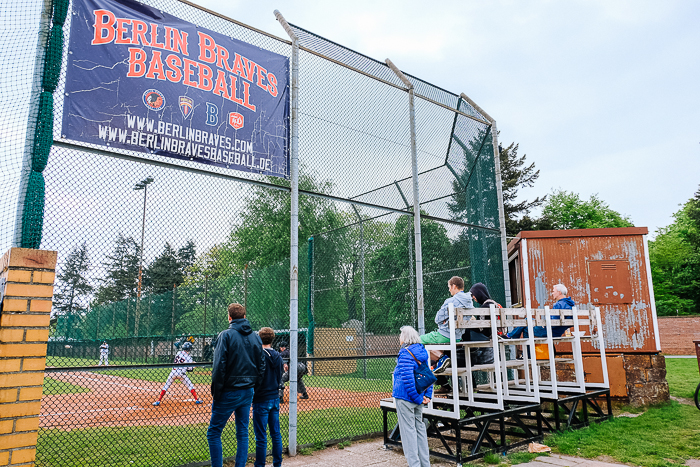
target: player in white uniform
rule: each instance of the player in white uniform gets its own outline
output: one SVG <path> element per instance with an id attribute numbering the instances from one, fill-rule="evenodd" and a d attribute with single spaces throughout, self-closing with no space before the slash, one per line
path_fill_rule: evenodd
<path id="1" fill-rule="evenodd" d="M 109 365 L 108 361 L 109 353 L 109 346 L 105 340 L 99 348 L 100 352 L 100 356 L 98 366 L 100 366 L 104 363 L 105 365 Z"/>
<path id="2" fill-rule="evenodd" d="M 195 404 L 202 404 L 203 402 L 198 396 L 194 388 L 194 386 L 186 374 L 187 371 L 192 371 L 194 367 L 176 367 L 171 370 L 169 377 L 160 393 L 158 400 L 153 403 L 154 406 L 159 406 L 163 397 L 166 393 L 173 381 L 177 378 L 181 379 L 190 391 L 195 399 Z M 189 342 L 185 342 L 182 345 L 182 350 L 177 353 L 174 362 L 175 364 L 186 363 L 193 363 L 194 361 L 189 353 L 192 348 L 192 344 Z"/>

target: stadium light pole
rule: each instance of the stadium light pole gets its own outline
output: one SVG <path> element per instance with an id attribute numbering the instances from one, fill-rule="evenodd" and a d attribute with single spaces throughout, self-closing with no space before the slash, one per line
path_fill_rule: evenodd
<path id="1" fill-rule="evenodd" d="M 135 333 L 138 332 L 137 326 L 138 326 L 140 307 L 140 301 L 142 289 L 142 274 L 143 256 L 145 232 L 145 219 L 146 213 L 147 191 L 148 185 L 154 182 L 154 178 L 149 176 L 134 186 L 134 190 L 137 191 L 144 190 L 144 198 L 142 218 L 142 230 L 140 250 L 139 268 L 138 277 L 137 298 L 135 324 Z"/>

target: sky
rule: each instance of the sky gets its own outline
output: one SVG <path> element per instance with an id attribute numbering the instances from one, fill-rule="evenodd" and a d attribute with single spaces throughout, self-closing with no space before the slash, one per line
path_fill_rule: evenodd
<path id="1" fill-rule="evenodd" d="M 541 172 L 535 187 L 521 190 L 521 197 L 531 199 L 560 188 L 580 194 L 585 200 L 595 193 L 638 226 L 647 226 L 651 232 L 672 222 L 672 214 L 700 188 L 700 27 L 700 2 L 687 1 L 601 0 L 573 1 L 441 1 L 431 5 L 416 1 L 380 1 L 328 2 L 260 0 L 256 2 L 197 0 L 198 5 L 280 37 L 288 37 L 273 15 L 275 8 L 291 23 L 381 61 L 389 57 L 401 70 L 458 94 L 464 92 L 497 121 L 502 144 L 519 143 L 519 152 Z"/>

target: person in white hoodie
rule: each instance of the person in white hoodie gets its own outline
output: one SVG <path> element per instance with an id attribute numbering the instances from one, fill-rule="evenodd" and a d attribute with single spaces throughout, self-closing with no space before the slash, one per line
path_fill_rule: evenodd
<path id="1" fill-rule="evenodd" d="M 451 302 L 455 308 L 474 308 L 473 301 L 470 292 L 464 293 L 464 280 L 458 276 L 453 276 L 448 282 L 448 287 L 451 297 L 445 300 L 435 317 L 435 322 L 438 326 L 438 330 L 420 336 L 420 339 L 423 344 L 441 344 L 450 342 L 449 321 L 449 314 L 448 307 Z M 450 358 L 445 354 L 439 351 L 430 351 L 431 357 L 437 361 L 433 367 L 434 373 L 438 374 L 444 372 L 450 363 Z M 455 329 L 455 337 L 458 343 L 461 339 L 463 330 L 459 329 Z"/>

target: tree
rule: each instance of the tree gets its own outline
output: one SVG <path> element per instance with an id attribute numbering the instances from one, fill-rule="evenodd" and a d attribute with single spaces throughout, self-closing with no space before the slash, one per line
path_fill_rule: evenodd
<path id="1" fill-rule="evenodd" d="M 518 157 L 519 144 L 511 143 L 507 148 L 499 147 L 499 154 L 501 173 L 503 203 L 507 237 L 514 237 L 520 230 L 539 230 L 549 226 L 527 216 L 532 209 L 540 206 L 545 202 L 547 197 L 536 197 L 533 201 L 524 200 L 517 202 L 519 189 L 533 186 L 539 177 L 540 171 L 535 169 L 535 163 L 525 166 L 526 155 Z"/>
<path id="2" fill-rule="evenodd" d="M 375 288 L 371 295 L 376 305 L 368 316 L 368 330 L 378 332 L 397 331 L 402 325 L 409 324 L 417 326 L 413 313 L 413 304 L 411 298 L 411 282 L 416 280 L 409 272 L 414 268 L 412 246 L 408 236 L 413 236 L 413 216 L 402 216 L 394 223 L 392 235 L 388 238 L 388 243 L 374 254 L 369 263 L 370 282 L 381 282 L 383 286 Z M 440 223 L 426 219 L 421 219 L 422 250 L 424 277 L 424 307 L 426 331 L 434 329 L 433 317 L 447 296 L 447 281 L 454 275 L 455 261 L 446 228 Z"/>
<path id="3" fill-rule="evenodd" d="M 120 232 L 115 242 L 115 246 L 111 255 L 107 256 L 107 260 L 104 264 L 107 272 L 98 289 L 93 306 L 106 305 L 98 308 L 98 322 L 106 322 L 100 325 L 100 330 L 104 330 L 109 325 L 111 336 L 128 335 L 129 315 L 135 313 L 136 304 L 135 299 L 137 294 L 140 247 L 132 237 L 124 237 Z M 111 315 L 111 318 L 99 317 L 100 313 Z"/>
<path id="4" fill-rule="evenodd" d="M 688 259 L 693 253 L 692 247 L 685 239 L 683 232 L 691 227 L 686 205 L 674 214 L 674 223 L 658 229 L 655 239 L 649 242 L 649 252 L 657 314 L 664 316 L 682 314 L 691 314 L 694 310 L 693 300 L 687 298 L 687 289 L 688 267 Z"/>
<path id="5" fill-rule="evenodd" d="M 194 263 L 196 254 L 194 242 L 190 240 L 185 246 L 176 251 L 172 247 L 167 241 L 162 252 L 162 253 L 151 262 L 146 269 L 144 283 L 151 293 L 159 294 L 170 291 L 176 286 L 180 286 L 184 280 L 188 270 Z"/>
<path id="6" fill-rule="evenodd" d="M 674 221 L 671 225 L 658 229 L 656 238 L 649 242 L 649 251 L 657 313 L 661 315 L 676 315 L 700 313 L 700 190 L 673 215 Z"/>
<path id="7" fill-rule="evenodd" d="M 576 229 L 622 227 L 634 226 L 628 216 L 624 216 L 609 207 L 607 203 L 599 198 L 597 194 L 593 194 L 588 201 L 582 200 L 578 194 L 559 189 L 552 192 L 544 204 L 542 216 L 554 229 Z"/>
<path id="8" fill-rule="evenodd" d="M 118 302 L 129 297 L 135 297 L 137 292 L 140 247 L 132 237 L 124 237 L 120 232 L 115 242 L 115 247 L 112 254 L 107 256 L 107 261 L 104 265 L 107 271 L 106 275 L 96 294 L 96 303 Z"/>
<path id="9" fill-rule="evenodd" d="M 72 338 L 71 333 L 75 327 L 75 319 L 85 313 L 88 307 L 89 296 L 93 289 L 85 275 L 90 267 L 90 262 L 86 242 L 74 248 L 68 256 L 61 272 L 58 276 L 57 291 L 54 295 L 53 306 L 56 315 L 62 316 L 65 323 L 65 338 Z"/>

